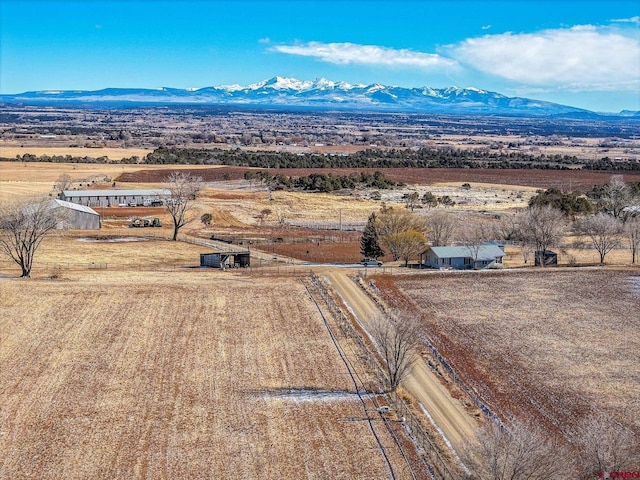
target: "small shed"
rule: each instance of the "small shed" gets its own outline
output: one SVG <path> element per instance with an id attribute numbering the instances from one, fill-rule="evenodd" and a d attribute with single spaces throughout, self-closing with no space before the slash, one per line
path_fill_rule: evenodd
<path id="1" fill-rule="evenodd" d="M 449 268 L 456 269 L 487 268 L 502 264 L 505 254 L 502 248 L 494 243 L 489 243 L 476 246 L 442 246 L 430 247 L 425 253 L 425 266 L 433 268 Z"/>
<path id="2" fill-rule="evenodd" d="M 200 254 L 200 267 L 206 267 L 219 268 L 223 269 L 228 268 L 245 268 L 250 267 L 250 251 L 231 251 L 229 252 L 216 252 Z"/>
<path id="3" fill-rule="evenodd" d="M 59 211 L 59 220 L 56 229 L 62 229 L 93 230 L 99 230 L 101 227 L 101 217 L 96 211 L 89 207 L 56 199 L 50 201 L 50 208 L 56 210 L 57 215 Z"/>
<path id="4" fill-rule="evenodd" d="M 558 256 L 556 252 L 549 250 L 542 251 L 538 249 L 535 253 L 535 266 L 539 266 L 544 265 L 544 266 L 551 265 L 558 265 Z"/>

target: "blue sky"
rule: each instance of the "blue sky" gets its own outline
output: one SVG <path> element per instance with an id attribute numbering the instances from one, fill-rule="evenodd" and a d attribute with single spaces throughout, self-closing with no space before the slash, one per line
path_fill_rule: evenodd
<path id="1" fill-rule="evenodd" d="M 107 87 L 188 88 L 234 84 L 248 85 L 277 75 L 305 80 L 324 78 L 356 84 L 380 83 L 408 87 L 472 86 L 509 95 L 541 99 L 599 111 L 640 110 L 640 4 L 636 1 L 556 0 L 518 1 L 363 1 L 212 1 L 113 1 L 0 0 L 0 93 L 17 93 L 33 90 L 93 90 Z"/>

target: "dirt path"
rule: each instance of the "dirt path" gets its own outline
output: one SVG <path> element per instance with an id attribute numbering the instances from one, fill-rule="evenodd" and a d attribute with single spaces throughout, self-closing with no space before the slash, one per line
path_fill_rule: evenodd
<path id="1" fill-rule="evenodd" d="M 478 424 L 464 409 L 460 401 L 454 399 L 424 362 L 417 362 L 403 385 L 425 408 L 434 422 L 457 452 L 460 449 L 466 438 L 473 436 Z M 350 273 L 340 269 L 327 269 L 317 273 L 329 279 L 333 287 L 339 294 L 363 327 L 367 328 L 368 321 L 377 310 L 377 306 L 355 282 L 349 278 Z"/>

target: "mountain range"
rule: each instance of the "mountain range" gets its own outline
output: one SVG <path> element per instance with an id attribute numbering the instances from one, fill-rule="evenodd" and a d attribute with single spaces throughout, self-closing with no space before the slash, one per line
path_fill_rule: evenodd
<path id="1" fill-rule="evenodd" d="M 245 86 L 235 85 L 186 89 L 170 88 L 147 89 L 125 88 L 108 88 L 94 91 L 72 90 L 33 91 L 10 95 L 6 94 L 0 95 L 0 103 L 48 105 L 80 104 L 101 105 L 189 104 L 281 108 L 327 109 L 365 111 L 425 113 L 543 116 L 553 115 L 570 116 L 589 116 L 595 113 L 582 109 L 549 102 L 518 97 L 510 97 L 497 93 L 471 87 L 467 88 L 451 87 L 438 89 L 428 87 L 408 88 L 378 84 L 364 85 L 330 81 L 322 78 L 311 81 L 305 81 L 277 76 L 267 80 Z"/>

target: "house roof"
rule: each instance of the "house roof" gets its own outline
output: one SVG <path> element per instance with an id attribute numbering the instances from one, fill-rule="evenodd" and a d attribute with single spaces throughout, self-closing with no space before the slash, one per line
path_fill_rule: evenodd
<path id="1" fill-rule="evenodd" d="M 62 207 L 95 215 L 100 215 L 96 211 L 89 207 L 57 199 L 52 199 L 52 208 L 58 208 Z"/>
<path id="2" fill-rule="evenodd" d="M 438 258 L 472 258 L 474 253 L 472 249 L 474 247 L 460 246 L 437 246 L 429 248 Z M 500 247 L 494 244 L 479 245 L 477 259 L 478 261 L 489 260 L 493 260 L 497 257 L 504 257 L 505 254 Z"/>
<path id="3" fill-rule="evenodd" d="M 85 197 L 108 196 L 148 196 L 161 195 L 168 196 L 171 192 L 166 189 L 151 189 L 149 190 L 71 190 L 63 191 L 64 197 Z"/>

